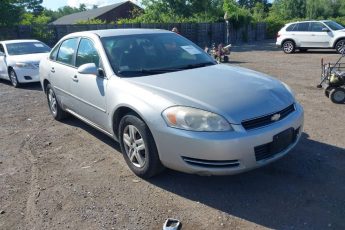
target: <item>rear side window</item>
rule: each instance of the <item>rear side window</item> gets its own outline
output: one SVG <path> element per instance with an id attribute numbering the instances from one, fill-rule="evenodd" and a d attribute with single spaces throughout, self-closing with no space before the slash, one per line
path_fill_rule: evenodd
<path id="1" fill-rule="evenodd" d="M 309 24 L 311 23 L 307 22 L 304 22 L 306 23 L 298 23 L 294 31 L 305 32 L 305 31 L 309 31 Z"/>
<path id="2" fill-rule="evenodd" d="M 57 45 L 52 51 L 50 54 L 49 58 L 52 60 L 56 60 L 57 54 L 59 49 L 59 45 Z"/>
<path id="3" fill-rule="evenodd" d="M 78 67 L 84 64 L 93 63 L 98 67 L 99 67 L 100 62 L 100 58 L 96 49 L 94 46 L 93 42 L 88 39 L 82 38 L 84 39 L 81 39 L 78 50 L 76 60 L 76 67 Z"/>
<path id="4" fill-rule="evenodd" d="M 74 66 L 74 58 L 76 51 L 78 43 L 78 38 L 74 38 L 66 40 L 61 44 L 58 54 L 56 60 L 63 63 Z"/>
<path id="5" fill-rule="evenodd" d="M 291 24 L 293 25 L 289 25 L 286 29 L 286 31 L 295 31 L 296 27 L 297 24 Z"/>

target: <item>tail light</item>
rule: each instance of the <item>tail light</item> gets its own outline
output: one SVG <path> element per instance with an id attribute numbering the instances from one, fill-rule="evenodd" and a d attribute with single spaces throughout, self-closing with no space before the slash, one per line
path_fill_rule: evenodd
<path id="1" fill-rule="evenodd" d="M 277 33 L 277 38 L 279 38 L 281 36 L 280 33 Z"/>

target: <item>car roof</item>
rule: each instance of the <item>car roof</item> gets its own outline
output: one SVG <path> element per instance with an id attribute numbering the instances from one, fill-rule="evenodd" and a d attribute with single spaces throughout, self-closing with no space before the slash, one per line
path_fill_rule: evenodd
<path id="1" fill-rule="evenodd" d="M 100 37 L 105 37 L 118 36 L 127 35 L 146 34 L 150 34 L 169 33 L 174 33 L 172 32 L 167 30 L 157 29 L 108 29 L 104 30 L 97 30 L 78 32 L 69 34 L 67 37 L 78 36 L 83 36 L 87 35 L 94 34 Z"/>
<path id="2" fill-rule="evenodd" d="M 14 40 L 8 40 L 0 41 L 1 43 L 5 44 L 18 43 L 33 42 L 40 42 L 40 41 L 32 39 L 18 39 Z"/>

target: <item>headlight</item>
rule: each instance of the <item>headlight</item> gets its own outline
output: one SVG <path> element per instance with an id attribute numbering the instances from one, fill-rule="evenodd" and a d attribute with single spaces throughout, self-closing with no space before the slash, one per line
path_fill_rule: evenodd
<path id="1" fill-rule="evenodd" d="M 36 68 L 33 64 L 29 63 L 22 62 L 18 62 L 14 65 L 19 68 L 36 69 L 34 68 Z"/>
<path id="2" fill-rule="evenodd" d="M 181 129 L 195 131 L 233 131 L 232 126 L 224 118 L 217 114 L 194 108 L 181 106 L 175 106 L 167 109 L 162 113 L 164 119 L 168 125 L 168 126 Z"/>

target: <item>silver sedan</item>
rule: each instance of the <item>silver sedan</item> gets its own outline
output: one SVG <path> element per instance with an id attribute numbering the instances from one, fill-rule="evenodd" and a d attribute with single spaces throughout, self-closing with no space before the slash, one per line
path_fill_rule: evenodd
<path id="1" fill-rule="evenodd" d="M 168 31 L 139 29 L 116 29 L 73 33 L 62 38 L 52 50 L 49 57 L 40 62 L 40 80 L 47 97 L 51 113 L 56 120 L 60 120 L 71 114 L 113 138 L 120 143 L 124 158 L 132 171 L 137 175 L 146 178 L 151 177 L 162 171 L 165 167 L 184 172 L 202 175 L 227 175 L 239 173 L 265 165 L 284 156 L 297 144 L 303 129 L 303 109 L 295 99 L 292 91 L 286 84 L 264 74 L 242 68 L 218 64 L 205 52 L 186 38 Z"/>

